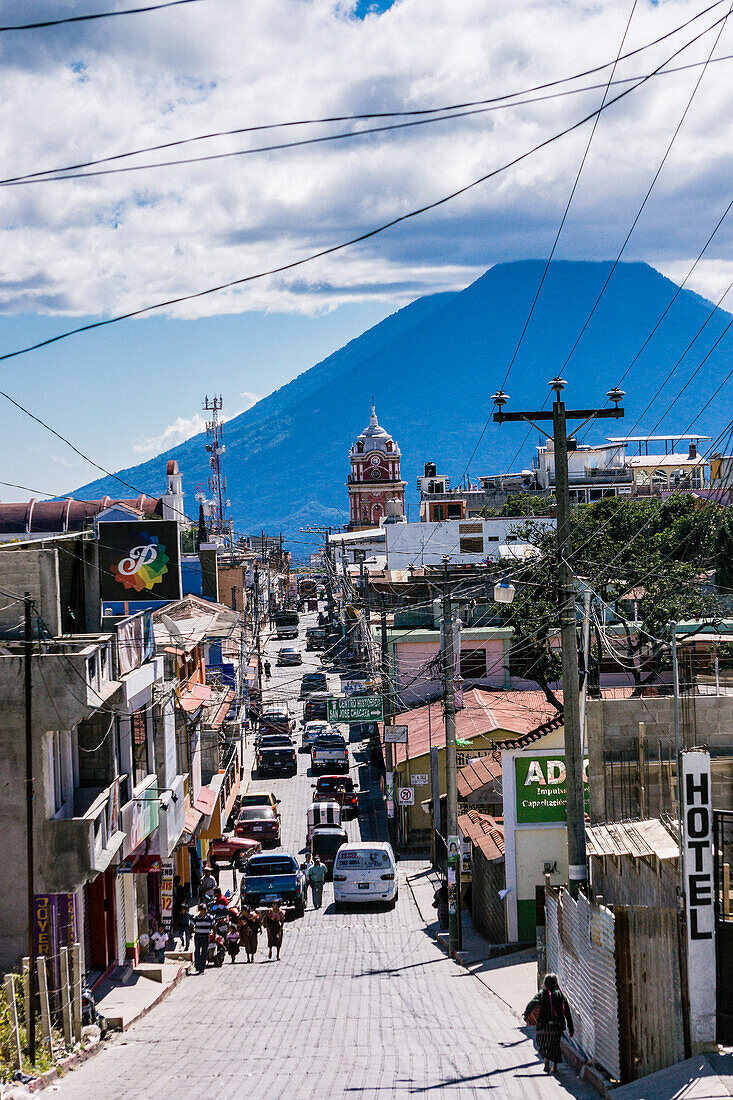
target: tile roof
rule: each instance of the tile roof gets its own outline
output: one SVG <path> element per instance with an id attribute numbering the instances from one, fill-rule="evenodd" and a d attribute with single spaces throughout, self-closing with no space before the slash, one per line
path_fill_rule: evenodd
<path id="1" fill-rule="evenodd" d="M 489 756 L 479 757 L 472 761 L 458 772 L 457 781 L 458 795 L 465 800 L 490 783 L 498 783 L 497 795 L 501 790 L 502 769 L 500 752 L 496 751 Z"/>
<path id="2" fill-rule="evenodd" d="M 529 733 L 556 713 L 542 691 L 495 691 L 473 688 L 463 693 L 463 707 L 456 711 L 456 736 L 459 741 L 469 742 L 482 735 L 492 739 L 496 732 L 513 734 L 515 739 Z M 437 701 L 405 712 L 394 717 L 395 724 L 408 725 L 409 758 L 414 759 L 427 753 L 431 747 L 445 748 L 445 735 L 442 702 Z M 407 745 L 394 745 L 394 761 L 399 764 L 405 760 Z"/>
<path id="3" fill-rule="evenodd" d="M 470 839 L 472 843 L 480 849 L 487 859 L 492 860 L 502 858 L 505 852 L 504 826 L 491 816 L 474 810 L 469 810 L 467 814 L 458 817 L 458 826 L 464 836 Z"/>

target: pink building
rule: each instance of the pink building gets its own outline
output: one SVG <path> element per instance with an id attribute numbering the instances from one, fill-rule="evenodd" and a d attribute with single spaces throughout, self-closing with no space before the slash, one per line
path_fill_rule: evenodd
<path id="1" fill-rule="evenodd" d="M 405 483 L 400 478 L 400 465 L 401 453 L 398 445 L 387 431 L 379 425 L 373 405 L 369 426 L 359 435 L 355 444 L 350 451 L 351 471 L 348 481 L 350 512 L 350 526 L 354 528 L 378 526 L 385 514 L 387 501 L 396 499 L 404 513 L 404 495 Z"/>

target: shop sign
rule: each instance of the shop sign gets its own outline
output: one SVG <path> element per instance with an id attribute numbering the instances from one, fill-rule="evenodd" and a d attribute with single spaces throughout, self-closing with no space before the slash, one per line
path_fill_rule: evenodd
<path id="1" fill-rule="evenodd" d="M 156 789 L 149 792 L 143 792 L 142 796 L 133 801 L 132 818 L 129 833 L 129 850 L 134 851 L 142 842 L 158 826 L 159 814 L 159 809 Z"/>
<path id="2" fill-rule="evenodd" d="M 173 601 L 181 598 L 181 580 L 178 523 L 171 521 L 152 520 L 143 522 L 99 522 L 99 540 L 101 591 L 103 601 Z M 146 641 L 143 633 L 140 643 L 145 647 Z"/>
<path id="3" fill-rule="evenodd" d="M 410 775 L 410 781 L 413 786 L 428 786 L 429 777 L 427 773 L 414 773 Z"/>
<path id="4" fill-rule="evenodd" d="M 364 696 L 348 696 L 327 700 L 327 706 L 328 712 L 327 717 L 329 722 L 344 723 L 361 723 L 379 721 L 383 718 L 382 695 L 366 695 Z"/>
<path id="5" fill-rule="evenodd" d="M 408 737 L 408 729 L 407 725 L 389 725 L 384 727 L 384 739 L 385 743 L 398 744 L 406 744 Z"/>
<path id="6" fill-rule="evenodd" d="M 465 767 L 472 761 L 482 757 L 493 756 L 496 750 L 492 748 L 486 748 L 484 749 L 474 749 L 462 750 L 458 749 L 456 753 L 456 760 L 458 769 Z"/>
<path id="7" fill-rule="evenodd" d="M 35 895 L 35 934 L 36 956 L 51 959 L 56 955 L 57 949 L 58 907 L 56 894 Z"/>
<path id="8" fill-rule="evenodd" d="M 553 756 L 515 757 L 516 794 L 516 819 L 518 824 L 529 824 L 553 822 L 565 822 L 567 817 L 565 754 L 558 754 Z M 588 770 L 588 759 L 585 758 L 583 772 L 586 811 L 589 810 Z"/>
<path id="9" fill-rule="evenodd" d="M 714 903 L 711 768 L 709 752 L 689 751 L 681 753 L 684 887 L 685 897 L 688 976 L 688 994 L 690 1002 L 690 1036 L 694 1050 L 702 1045 L 716 1042 L 716 959 Z"/>
<path id="10" fill-rule="evenodd" d="M 161 862 L 161 919 L 166 929 L 170 929 L 172 922 L 172 916 L 174 887 L 173 883 L 174 873 L 174 863 L 168 859 Z"/>

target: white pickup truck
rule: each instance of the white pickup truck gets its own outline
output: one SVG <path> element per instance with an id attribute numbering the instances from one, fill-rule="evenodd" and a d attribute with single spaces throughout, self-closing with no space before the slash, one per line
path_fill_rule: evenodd
<path id="1" fill-rule="evenodd" d="M 340 734 L 330 733 L 317 737 L 314 741 L 311 748 L 311 766 L 314 773 L 327 771 L 331 773 L 347 773 L 349 769 L 349 751 L 345 740 Z"/>

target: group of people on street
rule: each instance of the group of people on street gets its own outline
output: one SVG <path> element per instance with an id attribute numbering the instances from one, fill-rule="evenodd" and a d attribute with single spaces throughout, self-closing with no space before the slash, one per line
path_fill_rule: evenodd
<path id="1" fill-rule="evenodd" d="M 212 934 L 220 927 L 226 951 L 234 964 L 243 946 L 247 963 L 253 962 L 257 951 L 260 932 L 264 929 L 267 935 L 268 958 L 272 959 L 273 949 L 276 953 L 276 960 L 280 959 L 286 913 L 275 900 L 262 916 L 257 910 L 244 905 L 239 909 L 230 906 L 226 898 L 219 891 L 211 904 L 200 903 L 195 917 L 191 919 L 194 944 L 194 966 L 197 973 L 203 973 L 206 967 Z"/>

